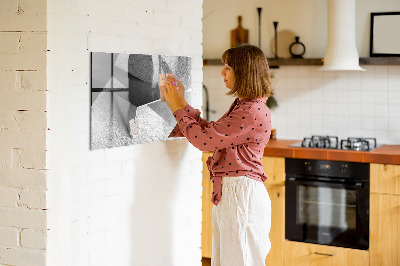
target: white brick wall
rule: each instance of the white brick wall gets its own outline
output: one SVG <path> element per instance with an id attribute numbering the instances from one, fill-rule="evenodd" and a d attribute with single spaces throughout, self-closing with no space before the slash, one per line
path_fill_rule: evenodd
<path id="1" fill-rule="evenodd" d="M 5 0 L 0 3 L 0 116 L 0 265 L 45 265 L 46 233 L 47 220 L 46 203 L 46 132 L 47 128 L 46 117 L 46 44 L 47 40 L 46 29 L 46 1 L 17 1 Z"/>
<path id="2" fill-rule="evenodd" d="M 69 0 L 48 3 L 48 55 L 47 59 L 48 111 L 47 153 L 48 183 L 47 204 L 48 214 L 47 264 L 60 266 L 81 265 L 201 265 L 201 184 L 202 176 L 201 153 L 189 145 L 186 140 L 178 140 L 102 150 L 89 150 L 90 123 L 89 52 L 93 51 L 191 56 L 193 61 L 192 72 L 194 97 L 187 100 L 198 109 L 201 105 L 202 61 L 202 0 L 121 0 L 115 1 Z M 30 202 L 37 207 L 41 202 Z"/>

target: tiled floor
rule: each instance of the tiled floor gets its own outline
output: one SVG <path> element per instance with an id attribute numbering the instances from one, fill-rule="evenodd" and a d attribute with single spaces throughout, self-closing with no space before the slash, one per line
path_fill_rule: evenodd
<path id="1" fill-rule="evenodd" d="M 211 259 L 209 258 L 204 258 L 203 256 L 202 261 L 202 266 L 211 266 Z"/>

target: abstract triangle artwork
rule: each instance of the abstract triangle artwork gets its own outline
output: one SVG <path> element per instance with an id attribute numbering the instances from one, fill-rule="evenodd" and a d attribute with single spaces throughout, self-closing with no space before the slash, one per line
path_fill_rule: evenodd
<path id="1" fill-rule="evenodd" d="M 101 149 L 168 140 L 169 135 L 176 124 L 175 120 L 170 110 L 165 102 L 161 100 L 159 85 L 159 74 L 172 74 L 181 81 L 185 88 L 185 97 L 189 103 L 192 95 L 191 80 L 191 58 L 183 56 L 149 55 L 141 54 L 131 54 L 92 52 L 91 59 L 91 149 Z"/>

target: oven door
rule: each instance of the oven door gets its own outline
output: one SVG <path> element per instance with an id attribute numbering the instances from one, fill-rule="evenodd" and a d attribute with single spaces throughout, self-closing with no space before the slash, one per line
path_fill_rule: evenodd
<path id="1" fill-rule="evenodd" d="M 369 187 L 368 183 L 354 183 L 323 181 L 317 179 L 312 181 L 308 178 L 290 177 L 286 177 L 286 203 L 285 212 L 286 218 L 285 229 L 286 239 L 296 241 L 352 248 L 367 250 L 369 245 Z"/>

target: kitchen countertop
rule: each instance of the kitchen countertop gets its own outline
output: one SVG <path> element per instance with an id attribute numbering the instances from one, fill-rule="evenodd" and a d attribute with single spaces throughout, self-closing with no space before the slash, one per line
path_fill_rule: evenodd
<path id="1" fill-rule="evenodd" d="M 359 151 L 345 150 L 327 149 L 311 148 L 291 147 L 288 145 L 302 141 L 300 140 L 270 140 L 264 151 L 264 156 L 271 156 L 291 158 L 311 159 L 322 160 L 347 161 L 355 162 L 376 163 L 396 164 L 400 164 L 400 145 L 383 145 L 371 151 Z"/>

